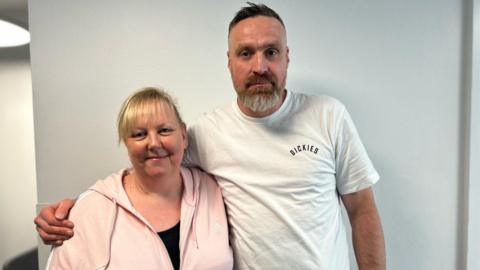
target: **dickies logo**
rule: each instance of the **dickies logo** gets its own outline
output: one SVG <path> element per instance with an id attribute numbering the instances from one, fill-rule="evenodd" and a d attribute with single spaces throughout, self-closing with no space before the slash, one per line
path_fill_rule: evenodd
<path id="1" fill-rule="evenodd" d="M 302 152 L 310 152 L 314 154 L 317 154 L 319 149 L 318 147 L 313 145 L 307 144 L 300 144 L 302 145 L 298 145 L 290 149 L 290 153 L 293 157 L 294 156 Z"/>

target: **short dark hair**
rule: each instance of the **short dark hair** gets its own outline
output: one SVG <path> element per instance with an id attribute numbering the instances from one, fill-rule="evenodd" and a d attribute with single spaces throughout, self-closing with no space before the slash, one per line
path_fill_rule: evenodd
<path id="1" fill-rule="evenodd" d="M 239 23 L 239 22 L 248 18 L 259 16 L 263 16 L 270 17 L 277 19 L 282 25 L 285 29 L 285 26 L 281 18 L 274 10 L 263 4 L 257 4 L 250 2 L 246 2 L 249 6 L 241 8 L 236 14 L 232 20 L 229 25 L 228 33 L 230 33 L 233 27 Z"/>

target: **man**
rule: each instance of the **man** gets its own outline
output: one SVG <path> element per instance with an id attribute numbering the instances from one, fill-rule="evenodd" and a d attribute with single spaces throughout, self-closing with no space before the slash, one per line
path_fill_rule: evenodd
<path id="1" fill-rule="evenodd" d="M 237 95 L 236 101 L 201 118 L 189 130 L 189 146 L 185 162 L 202 167 L 206 171 L 215 175 L 222 189 L 230 224 L 231 242 L 235 255 L 236 269 L 349 269 L 348 248 L 345 229 L 341 215 L 341 200 L 346 208 L 352 228 L 353 243 L 357 261 L 360 269 L 385 269 L 385 255 L 383 234 L 371 187 L 379 178 L 368 157 L 348 113 L 342 104 L 332 98 L 309 96 L 285 90 L 289 54 L 285 26 L 276 12 L 266 6 L 249 3 L 248 7 L 242 8 L 230 23 L 228 42 L 228 66 Z M 68 238 L 72 233 L 57 226 L 73 226 L 63 219 L 71 206 L 71 201 L 64 201 L 59 204 L 45 208 L 36 220 L 39 232 L 46 243 L 54 243 Z"/>

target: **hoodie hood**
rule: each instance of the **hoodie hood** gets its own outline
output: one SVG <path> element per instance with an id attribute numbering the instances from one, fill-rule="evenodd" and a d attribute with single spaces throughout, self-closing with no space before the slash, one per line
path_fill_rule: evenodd
<path id="1" fill-rule="evenodd" d="M 198 196 L 200 182 L 195 179 L 200 179 L 200 171 L 191 169 L 189 168 L 181 167 L 181 173 L 184 186 L 182 197 L 181 210 L 180 241 L 181 253 L 183 244 L 186 242 L 188 233 L 192 231 L 196 247 L 199 248 L 197 235 L 196 216 L 196 211 L 198 203 L 199 195 Z M 100 194 L 112 202 L 116 212 L 119 211 L 117 207 L 121 207 L 136 217 L 152 230 L 153 232 L 158 233 L 150 224 L 133 206 L 129 199 L 127 194 L 123 186 L 123 178 L 134 169 L 128 168 L 113 174 L 102 180 L 98 180 L 89 190 Z M 112 220 L 112 225 L 109 234 L 111 235 L 115 226 L 114 220 Z M 111 216 L 116 218 L 116 214 Z"/>
<path id="2" fill-rule="evenodd" d="M 94 185 L 88 189 L 100 193 L 108 199 L 115 202 L 127 210 L 134 210 L 134 209 L 123 186 L 123 178 L 134 169 L 129 168 L 127 169 L 123 169 L 118 172 L 113 174 L 102 180 L 98 180 Z M 181 172 L 184 189 L 182 197 L 182 203 L 186 203 L 191 206 L 195 206 L 198 201 L 197 195 L 199 186 L 199 181 L 192 181 L 192 179 L 198 179 L 192 174 L 198 174 L 198 171 L 193 171 L 187 168 L 181 167 Z"/>

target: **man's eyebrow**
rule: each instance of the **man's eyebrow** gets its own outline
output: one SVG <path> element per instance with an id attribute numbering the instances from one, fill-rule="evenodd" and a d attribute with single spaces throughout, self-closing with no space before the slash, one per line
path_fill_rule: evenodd
<path id="1" fill-rule="evenodd" d="M 281 44 L 278 42 L 273 42 L 275 43 L 270 43 L 265 45 L 264 48 L 281 48 Z"/>
<path id="2" fill-rule="evenodd" d="M 252 49 L 253 51 L 252 46 L 248 45 L 243 45 L 241 44 L 234 49 L 234 53 L 238 54 L 239 53 L 243 51 L 247 50 L 251 51 Z"/>
<path id="3" fill-rule="evenodd" d="M 238 52 L 246 49 L 249 50 L 254 50 L 254 48 L 255 46 L 250 45 L 252 44 L 244 44 L 240 43 L 235 50 L 235 52 Z M 260 49 L 277 48 L 281 48 L 281 44 L 278 42 L 271 42 L 273 43 L 268 43 L 260 46 Z"/>
<path id="4" fill-rule="evenodd" d="M 238 49 L 246 48 L 250 48 L 253 46 L 249 43 L 238 43 L 236 47 Z"/>

